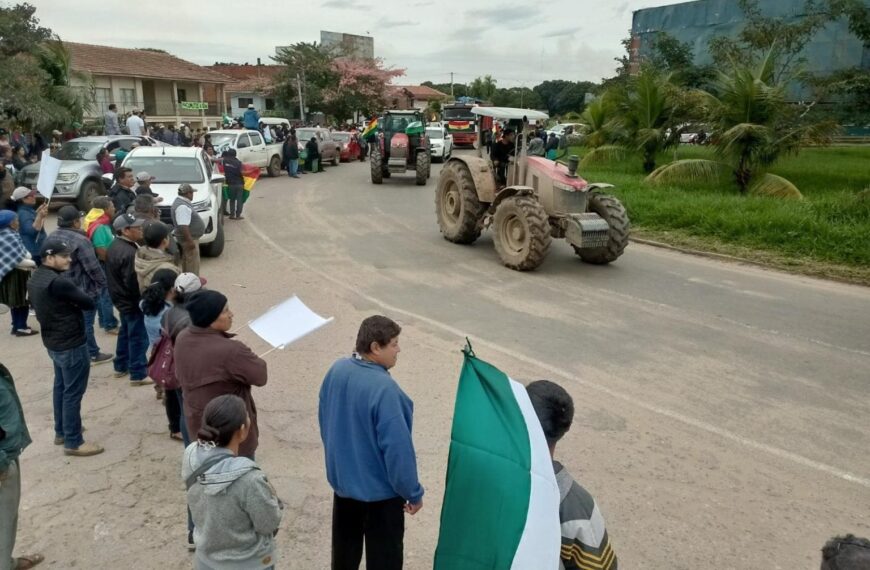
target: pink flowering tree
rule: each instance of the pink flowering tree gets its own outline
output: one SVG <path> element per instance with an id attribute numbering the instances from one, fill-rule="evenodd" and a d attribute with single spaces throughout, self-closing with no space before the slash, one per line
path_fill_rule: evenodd
<path id="1" fill-rule="evenodd" d="M 322 91 L 323 101 L 326 112 L 340 122 L 353 118 L 354 112 L 359 112 L 368 117 L 382 111 L 387 105 L 387 94 L 390 82 L 395 78 L 404 75 L 404 69 L 385 68 L 381 58 L 369 59 L 354 59 L 339 57 L 332 61 L 332 71 L 334 81 Z"/>

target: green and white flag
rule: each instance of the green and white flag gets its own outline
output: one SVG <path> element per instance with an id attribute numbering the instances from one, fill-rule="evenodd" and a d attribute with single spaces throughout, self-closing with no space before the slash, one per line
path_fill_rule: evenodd
<path id="1" fill-rule="evenodd" d="M 495 367 L 476 358 L 469 345 L 466 350 L 457 393 L 439 538 L 434 565 L 434 570 L 558 570 L 561 539 L 559 516 L 559 493 L 545 436 L 523 385 L 511 379 Z"/>

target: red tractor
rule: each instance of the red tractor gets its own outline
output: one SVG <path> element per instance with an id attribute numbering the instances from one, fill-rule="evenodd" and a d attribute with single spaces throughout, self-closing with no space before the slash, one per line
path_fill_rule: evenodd
<path id="1" fill-rule="evenodd" d="M 422 112 L 415 110 L 387 110 L 379 121 L 380 133 L 371 155 L 371 179 L 373 184 L 381 184 L 384 178 L 389 178 L 392 173 L 404 173 L 409 170 L 415 171 L 417 185 L 425 185 L 431 173 L 431 162 L 428 136 L 425 135 L 425 118 Z"/>

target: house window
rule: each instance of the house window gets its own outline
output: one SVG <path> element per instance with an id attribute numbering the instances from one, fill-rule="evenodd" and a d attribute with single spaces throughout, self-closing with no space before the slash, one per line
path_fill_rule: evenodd
<path id="1" fill-rule="evenodd" d="M 275 99 L 270 98 L 266 98 L 265 101 L 265 109 L 268 110 L 274 110 L 275 108 Z"/>
<path id="2" fill-rule="evenodd" d="M 187 100 L 186 89 L 179 89 L 181 88 L 177 89 L 178 101 L 181 102 L 186 102 Z"/>
<path id="3" fill-rule="evenodd" d="M 253 104 L 253 98 L 238 97 L 238 107 L 241 108 L 245 108 L 249 105 Z"/>
<path id="4" fill-rule="evenodd" d="M 111 89 L 107 88 L 94 88 L 94 102 L 96 110 L 101 113 L 105 113 L 108 109 L 108 106 L 111 102 Z"/>
<path id="5" fill-rule="evenodd" d="M 122 88 L 120 89 L 121 101 L 122 106 L 132 106 L 136 104 L 136 93 L 135 89 Z"/>

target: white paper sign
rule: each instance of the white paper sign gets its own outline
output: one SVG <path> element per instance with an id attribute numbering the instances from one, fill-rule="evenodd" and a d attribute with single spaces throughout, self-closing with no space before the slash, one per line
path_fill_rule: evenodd
<path id="1" fill-rule="evenodd" d="M 332 321 L 332 317 L 326 319 L 310 310 L 296 295 L 272 308 L 260 317 L 249 323 L 249 328 L 273 347 L 282 348 L 311 333 Z"/>
<path id="2" fill-rule="evenodd" d="M 53 193 L 61 165 L 61 161 L 51 156 L 49 150 L 44 150 L 42 154 L 38 179 L 37 184 L 37 191 L 46 198 L 50 199 Z"/>

